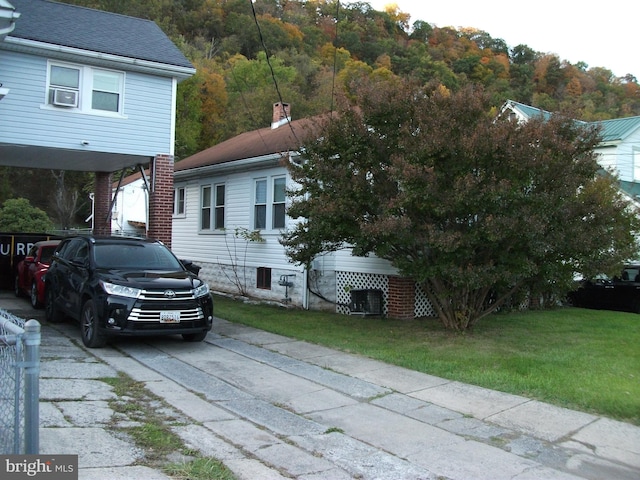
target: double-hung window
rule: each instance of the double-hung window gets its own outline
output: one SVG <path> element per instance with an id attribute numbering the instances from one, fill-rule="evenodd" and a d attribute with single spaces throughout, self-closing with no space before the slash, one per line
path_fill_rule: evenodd
<path id="1" fill-rule="evenodd" d="M 93 73 L 92 92 L 91 96 L 92 100 L 91 108 L 94 110 L 99 110 L 113 112 L 119 112 L 120 108 L 120 99 L 122 86 L 121 83 L 122 74 L 115 72 L 103 70 L 94 70 L 91 72 Z"/>
<path id="2" fill-rule="evenodd" d="M 267 196 L 267 179 L 260 179 L 255 181 L 255 192 L 254 215 L 254 228 L 257 230 L 261 230 L 266 228 Z"/>
<path id="3" fill-rule="evenodd" d="M 269 228 L 275 230 L 285 228 L 286 210 L 286 177 L 275 177 L 256 179 L 254 186 L 254 229 L 261 230 Z"/>
<path id="4" fill-rule="evenodd" d="M 217 184 L 215 185 L 205 185 L 201 187 L 201 211 L 200 230 L 224 229 L 225 225 L 225 184 Z"/>
<path id="5" fill-rule="evenodd" d="M 272 225 L 273 229 L 283 229 L 285 226 L 285 197 L 286 177 L 278 177 L 273 179 L 273 193 L 272 216 Z"/>
<path id="6" fill-rule="evenodd" d="M 208 185 L 201 188 L 201 213 L 200 230 L 211 230 L 211 222 L 212 200 L 212 187 Z"/>
<path id="7" fill-rule="evenodd" d="M 173 215 L 185 215 L 185 187 L 178 187 L 174 188 L 173 195 Z"/>
<path id="8" fill-rule="evenodd" d="M 50 62 L 48 74 L 48 105 L 57 108 L 64 108 L 85 113 L 100 114 L 123 114 L 124 73 L 122 72 L 78 65 Z"/>
<path id="9" fill-rule="evenodd" d="M 225 226 L 225 184 L 219 184 L 215 186 L 215 208 L 214 229 L 223 229 Z"/>

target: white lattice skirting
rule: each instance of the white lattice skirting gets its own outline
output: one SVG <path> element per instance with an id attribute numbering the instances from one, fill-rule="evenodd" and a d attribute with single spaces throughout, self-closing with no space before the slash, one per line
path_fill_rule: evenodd
<path id="1" fill-rule="evenodd" d="M 383 303 L 383 315 L 388 315 L 389 283 L 387 275 L 352 272 L 342 272 L 338 271 L 336 274 L 336 313 L 349 314 L 350 312 L 348 305 L 351 299 L 350 291 L 356 289 L 377 289 L 382 291 Z M 435 312 L 426 296 L 420 287 L 416 286 L 415 291 L 414 317 L 427 317 L 434 316 Z"/>

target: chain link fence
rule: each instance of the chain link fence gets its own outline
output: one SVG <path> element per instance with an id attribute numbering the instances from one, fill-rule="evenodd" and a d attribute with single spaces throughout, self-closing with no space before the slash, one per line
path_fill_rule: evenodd
<path id="1" fill-rule="evenodd" d="M 0 454 L 39 454 L 39 392 L 40 346 L 41 336 L 39 323 L 35 320 L 26 321 L 0 309 Z"/>

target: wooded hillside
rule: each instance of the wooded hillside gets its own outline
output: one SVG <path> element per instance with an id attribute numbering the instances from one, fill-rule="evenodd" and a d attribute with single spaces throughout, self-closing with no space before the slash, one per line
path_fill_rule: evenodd
<path id="1" fill-rule="evenodd" d="M 66 2 L 153 20 L 173 39 L 197 68 L 198 74 L 179 86 L 177 160 L 244 131 L 269 126 L 273 103 L 280 100 L 291 104 L 293 118 L 297 119 L 332 109 L 332 92 L 361 76 L 394 75 L 426 83 L 436 81 L 455 91 L 469 82 L 481 83 L 491 95 L 496 107 L 511 99 L 552 111 L 571 107 L 579 119 L 589 121 L 640 115 L 640 89 L 636 78 L 630 75 L 618 79 L 605 67 L 570 63 L 556 55 L 536 52 L 533 45 L 509 45 L 487 32 L 471 28 L 458 29 L 436 27 L 427 19 L 414 19 L 398 9 L 377 12 L 366 2 L 347 4 L 333 0 L 217 0 L 70 0 Z"/>
<path id="2" fill-rule="evenodd" d="M 469 83 L 482 84 L 496 108 L 511 99 L 552 111 L 571 108 L 576 118 L 588 121 L 640 115 L 640 88 L 634 76 L 616 77 L 605 67 L 571 63 L 554 54 L 542 53 L 527 45 L 509 45 L 487 32 L 471 28 L 436 27 L 426 19 L 414 19 L 396 8 L 378 12 L 365 2 L 346 4 L 333 0 L 158 0 L 61 0 L 69 3 L 153 20 L 168 34 L 197 68 L 197 75 L 179 84 L 176 129 L 176 161 L 243 132 L 271 125 L 273 102 L 282 101 L 290 104 L 293 119 L 301 118 L 332 110 L 336 89 L 347 89 L 363 77 L 396 76 L 421 83 L 438 82 L 454 92 Z M 14 168 L 10 174 L 3 169 L 0 176 L 0 200 L 26 195 L 23 185 L 42 180 L 51 181 L 49 173 Z M 32 203 L 52 214 L 48 198 L 33 198 Z M 82 175 L 68 175 L 67 185 L 83 179 Z M 88 205 L 84 202 L 77 218 L 86 218 Z M 28 191 L 44 191 L 34 187 Z"/>

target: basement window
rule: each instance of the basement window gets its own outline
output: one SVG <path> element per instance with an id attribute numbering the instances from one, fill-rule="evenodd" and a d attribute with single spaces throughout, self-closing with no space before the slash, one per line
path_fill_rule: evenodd
<path id="1" fill-rule="evenodd" d="M 260 289 L 271 289 L 271 268 L 265 267 L 257 267 L 257 282 L 256 286 Z"/>

